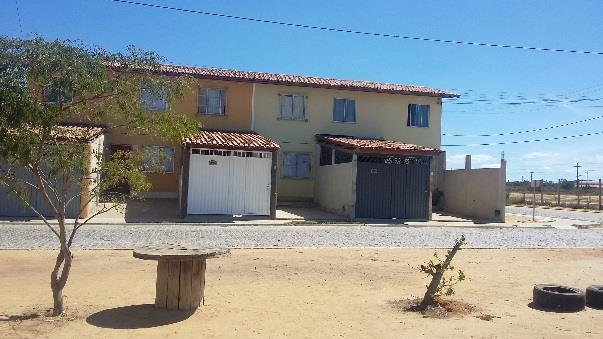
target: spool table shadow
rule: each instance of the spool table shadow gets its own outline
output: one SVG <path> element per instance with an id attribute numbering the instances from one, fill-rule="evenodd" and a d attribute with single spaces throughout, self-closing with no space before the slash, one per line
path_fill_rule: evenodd
<path id="1" fill-rule="evenodd" d="M 174 310 L 160 309 L 151 304 L 142 304 L 138 305 L 132 305 L 103 310 L 86 317 L 86 322 L 94 326 L 106 328 L 119 329 L 132 329 L 157 327 L 179 322 L 185 320 L 194 314 L 195 310 Z"/>

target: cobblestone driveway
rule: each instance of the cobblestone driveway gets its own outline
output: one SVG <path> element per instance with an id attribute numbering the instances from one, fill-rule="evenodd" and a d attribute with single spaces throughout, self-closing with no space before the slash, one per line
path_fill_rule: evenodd
<path id="1" fill-rule="evenodd" d="M 603 247 L 603 229 L 583 229 L 561 230 L 556 229 L 466 228 L 345 226 L 218 226 L 175 224 L 130 224 L 128 225 L 87 225 L 79 231 L 74 243 L 74 248 L 97 249 L 129 249 L 141 245 L 173 242 L 211 247 L 240 247 L 244 248 L 287 247 L 408 247 L 412 248 L 431 247 L 450 247 L 462 233 L 468 240 L 467 247 L 480 248 L 544 248 Z M 17 224 L 15 225 L 0 225 L 0 249 L 43 249 L 56 248 L 57 240 L 45 226 Z"/>

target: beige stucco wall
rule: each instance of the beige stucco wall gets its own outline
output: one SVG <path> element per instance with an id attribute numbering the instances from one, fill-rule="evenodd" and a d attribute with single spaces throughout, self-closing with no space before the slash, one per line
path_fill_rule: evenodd
<path id="1" fill-rule="evenodd" d="M 250 130 L 251 126 L 253 85 L 248 83 L 242 83 L 197 79 L 194 85 L 184 91 L 182 97 L 176 99 L 172 104 L 173 112 L 185 115 L 201 122 L 203 128 L 234 130 Z M 179 179 L 181 168 L 182 145 L 169 143 L 156 137 L 145 135 L 131 135 L 122 130 L 111 130 L 107 136 L 107 148 L 111 145 L 126 144 L 141 146 L 171 146 L 175 148 L 174 173 L 148 173 L 147 176 L 152 186 L 145 196 L 151 198 L 177 198 L 179 189 Z M 226 90 L 226 106 L 225 115 L 206 115 L 198 114 L 198 87 L 207 87 L 222 88 Z M 151 110 L 148 114 L 154 114 Z"/>
<path id="2" fill-rule="evenodd" d="M 506 172 L 506 163 L 502 160 L 500 168 L 465 169 L 455 170 L 446 170 L 444 173 L 444 179 L 442 189 L 444 193 L 444 211 L 459 215 L 481 219 L 504 221 L 505 211 L 505 194 Z M 494 210 L 499 210 L 500 214 L 497 216 Z"/>
<path id="3" fill-rule="evenodd" d="M 316 176 L 315 197 L 316 203 L 322 208 L 330 212 L 340 215 L 348 216 L 354 218 L 355 208 L 356 178 L 356 160 L 349 163 L 336 164 L 321 166 Z"/>
<path id="4" fill-rule="evenodd" d="M 278 186 L 279 200 L 298 199 L 313 199 L 317 164 L 317 157 L 315 151 L 315 133 L 341 134 L 365 137 L 379 137 L 431 147 L 440 149 L 441 139 L 441 106 L 439 98 L 428 97 L 316 88 L 256 84 L 254 98 L 254 130 L 276 141 L 281 147 L 278 162 Z M 311 154 L 313 159 L 310 179 L 286 179 L 282 177 L 282 153 L 285 151 L 305 152 Z M 306 96 L 306 121 L 279 120 L 280 111 L 279 96 L 284 93 L 302 94 Z M 356 123 L 340 123 L 332 121 L 333 98 L 348 98 L 356 100 Z M 406 127 L 408 104 L 430 104 L 429 128 Z"/>
<path id="5" fill-rule="evenodd" d="M 105 136 L 102 134 L 84 146 L 84 151 L 89 160 L 88 166 L 84 171 L 91 174 L 82 178 L 82 182 L 80 190 L 80 218 L 86 218 L 94 213 L 98 210 L 98 195 L 93 193 L 92 190 L 95 190 L 99 182 L 99 174 L 95 171 L 98 169 L 99 161 L 99 157 L 102 157 L 104 144 L 105 140 Z"/>

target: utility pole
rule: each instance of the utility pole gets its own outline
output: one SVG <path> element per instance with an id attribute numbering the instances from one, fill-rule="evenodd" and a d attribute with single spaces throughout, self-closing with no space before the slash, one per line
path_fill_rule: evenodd
<path id="1" fill-rule="evenodd" d="M 526 190 L 522 189 L 523 197 L 522 203 L 525 204 L 526 202 Z M 523 185 L 524 179 L 523 174 L 521 178 L 522 185 Z"/>
<path id="2" fill-rule="evenodd" d="M 590 210 L 591 195 L 590 197 L 590 188 L 589 173 L 596 171 L 591 169 L 587 169 L 585 170 L 586 174 L 586 191 L 588 195 L 588 200 L 587 205 Z"/>
<path id="3" fill-rule="evenodd" d="M 533 171 L 530 171 L 530 183 L 532 186 L 533 191 L 532 202 L 532 221 L 535 221 L 535 198 L 536 186 L 533 180 Z"/>
<path id="4" fill-rule="evenodd" d="M 580 192 L 579 173 L 579 168 L 583 167 L 578 164 L 578 161 L 575 166 L 571 166 L 576 168 L 576 186 L 577 204 L 578 209 L 580 206 Z"/>
<path id="5" fill-rule="evenodd" d="M 540 206 L 544 206 L 544 179 L 540 179 Z"/>
<path id="6" fill-rule="evenodd" d="M 561 183 L 561 179 L 558 180 L 557 193 L 557 205 L 559 208 L 560 204 L 560 197 Z"/>

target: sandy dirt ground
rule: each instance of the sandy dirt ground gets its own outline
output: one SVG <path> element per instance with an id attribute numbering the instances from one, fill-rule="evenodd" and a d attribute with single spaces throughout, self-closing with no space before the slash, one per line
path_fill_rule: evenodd
<path id="1" fill-rule="evenodd" d="M 133 259 L 130 251 L 77 251 L 71 276 L 66 289 L 66 315 L 59 318 L 35 317 L 51 307 L 51 293 L 47 282 L 54 255 L 52 251 L 0 251 L 0 338 L 36 337 L 77 338 L 107 337 L 113 338 L 206 337 L 272 337 L 321 338 L 350 337 L 354 338 L 483 337 L 568 338 L 603 337 L 603 310 L 588 309 L 575 313 L 552 313 L 530 308 L 532 286 L 536 283 L 558 283 L 585 289 L 589 284 L 603 284 L 603 249 L 525 250 L 462 250 L 455 259 L 456 266 L 464 270 L 469 279 L 457 286 L 457 294 L 449 298 L 473 304 L 480 310 L 443 319 L 424 318 L 421 314 L 400 310 L 400 300 L 421 296 L 428 279 L 414 268 L 432 256 L 433 249 L 372 249 L 303 249 L 233 250 L 230 256 L 208 260 L 205 306 L 194 312 L 179 312 L 154 309 L 150 304 L 154 303 L 155 262 Z"/>

